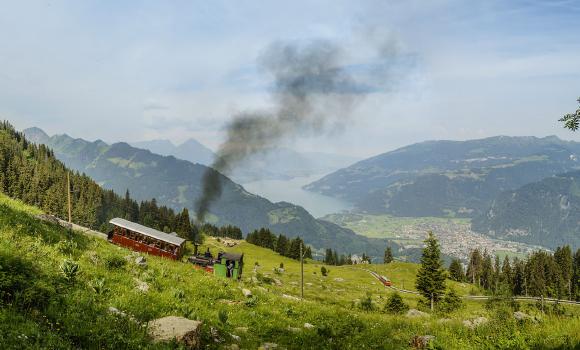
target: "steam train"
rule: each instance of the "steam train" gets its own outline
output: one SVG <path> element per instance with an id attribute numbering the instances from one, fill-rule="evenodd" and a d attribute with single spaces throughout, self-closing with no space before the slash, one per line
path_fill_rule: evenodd
<path id="1" fill-rule="evenodd" d="M 129 248 L 136 251 L 167 258 L 180 261 L 185 251 L 185 239 L 179 237 L 174 233 L 170 234 L 153 229 L 121 218 L 114 218 L 108 222 L 114 226 L 107 236 L 110 243 Z M 242 274 L 243 266 L 243 254 L 239 254 L 220 252 L 215 259 L 209 251 L 202 255 L 198 254 L 198 245 L 195 245 L 195 250 L 194 255 L 188 258 L 188 262 L 192 263 L 195 268 L 202 269 L 217 276 L 235 279 L 240 279 Z"/>

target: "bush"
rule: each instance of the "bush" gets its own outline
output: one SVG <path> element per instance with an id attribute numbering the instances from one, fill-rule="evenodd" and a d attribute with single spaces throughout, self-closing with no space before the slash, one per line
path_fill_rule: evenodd
<path id="1" fill-rule="evenodd" d="M 366 297 L 362 298 L 359 305 L 359 308 L 364 311 L 373 311 L 374 309 L 374 307 L 371 294 L 369 293 L 367 293 Z"/>
<path id="2" fill-rule="evenodd" d="M 71 260 L 67 259 L 66 259 L 61 263 L 60 268 L 61 272 L 66 280 L 66 281 L 70 283 L 74 283 L 79 273 L 80 267 L 79 269 L 79 264 Z"/>
<path id="3" fill-rule="evenodd" d="M 395 292 L 389 296 L 385 305 L 384 310 L 389 313 L 396 314 L 400 314 L 404 313 L 409 310 L 409 306 L 405 303 L 399 293 Z"/>
<path id="4" fill-rule="evenodd" d="M 460 297 L 455 291 L 454 289 L 449 289 L 440 302 L 438 306 L 438 310 L 445 313 L 449 313 L 460 309 L 463 305 L 462 299 Z"/>
<path id="5" fill-rule="evenodd" d="M 103 295 L 109 292 L 109 289 L 105 287 L 105 279 L 103 278 L 98 278 L 93 280 L 89 283 L 89 284 L 92 290 L 98 295 Z"/>
<path id="6" fill-rule="evenodd" d="M 325 266 L 322 266 L 321 268 L 321 272 L 322 276 L 327 276 L 329 272 L 329 270 L 327 270 Z"/>
<path id="7" fill-rule="evenodd" d="M 110 270 L 119 269 L 123 267 L 127 264 L 127 262 L 124 258 L 117 255 L 110 255 L 105 257 L 104 262 L 106 268 Z"/>

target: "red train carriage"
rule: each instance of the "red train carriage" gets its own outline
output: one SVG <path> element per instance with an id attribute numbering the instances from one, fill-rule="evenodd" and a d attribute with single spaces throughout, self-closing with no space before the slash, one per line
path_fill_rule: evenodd
<path id="1" fill-rule="evenodd" d="M 168 234 L 127 220 L 120 218 L 115 218 L 109 221 L 114 227 L 112 231 L 108 234 L 109 241 L 115 244 L 133 249 L 133 250 L 176 260 L 180 259 L 183 253 L 185 245 L 185 240 L 173 234 Z"/>

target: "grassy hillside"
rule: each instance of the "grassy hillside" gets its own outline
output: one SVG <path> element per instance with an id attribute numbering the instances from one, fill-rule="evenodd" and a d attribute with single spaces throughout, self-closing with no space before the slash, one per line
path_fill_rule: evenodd
<path id="1" fill-rule="evenodd" d="M 193 269 L 191 265 L 147 256 L 147 267 L 134 264 L 136 254 L 96 238 L 91 238 L 33 218 L 38 210 L 0 195 L 0 341 L 3 349 L 40 348 L 60 349 L 83 348 L 121 349 L 130 348 L 176 348 L 175 344 L 151 344 L 142 323 L 158 317 L 173 315 L 203 320 L 203 340 L 208 348 L 222 348 L 226 344 L 237 343 L 244 349 L 254 349 L 265 342 L 272 342 L 289 349 L 408 349 L 409 340 L 416 335 L 435 335 L 435 346 L 447 349 L 479 349 L 572 348 L 580 344 L 580 322 L 578 310 L 570 309 L 562 316 L 542 315 L 542 322 L 517 323 L 505 307 L 484 308 L 482 304 L 470 302 L 461 310 L 448 315 L 436 314 L 429 318 L 417 319 L 390 315 L 382 311 L 388 291 L 379 285 L 362 267 L 331 267 L 328 277 L 320 276 L 320 265 L 312 260 L 305 265 L 305 301 L 299 301 L 285 296 L 298 296 L 299 264 L 265 249 L 242 243 L 231 250 L 244 252 L 246 265 L 242 281 L 236 282 L 218 278 Z M 406 288 L 412 288 L 417 265 L 405 263 L 394 263 L 388 266 L 374 265 L 366 267 L 388 276 L 398 285 L 404 283 Z M 491 322 L 472 330 L 462 325 L 462 319 L 486 316 Z M 64 261 L 78 262 L 79 274 L 67 280 L 60 267 Z M 374 311 L 364 311 L 357 306 L 356 300 L 366 298 L 368 292 L 373 300 Z M 217 240 L 208 239 L 206 243 L 214 252 L 224 247 Z M 519 305 L 523 311 L 533 314 L 539 313 L 534 305 Z M 210 332 L 211 326 L 218 330 L 222 343 L 215 343 Z M 107 310 L 113 306 L 131 317 L 114 315 Z M 453 284 L 460 293 L 467 293 L 471 288 L 467 285 Z M 247 299 L 242 294 L 241 287 L 250 289 L 255 296 Z M 285 270 L 280 275 L 272 270 L 283 262 Z M 405 296 L 405 301 L 415 308 L 416 299 Z M 259 264 L 256 275 L 252 272 L 255 261 Z M 314 329 L 303 328 L 305 322 L 313 324 Z M 233 339 L 229 333 L 239 336 L 240 340 Z M 259 278 L 260 282 L 252 282 L 251 277 Z"/>

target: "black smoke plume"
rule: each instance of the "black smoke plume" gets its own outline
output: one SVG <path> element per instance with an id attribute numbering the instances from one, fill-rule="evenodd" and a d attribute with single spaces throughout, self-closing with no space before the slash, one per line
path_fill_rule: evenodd
<path id="1" fill-rule="evenodd" d="M 219 198 L 222 190 L 220 173 L 228 175 L 248 156 L 269 150 L 285 138 L 320 133 L 340 127 L 346 122 L 354 107 L 371 90 L 368 85 L 358 84 L 343 63 L 344 53 L 339 47 L 327 41 L 314 41 L 304 45 L 283 43 L 275 43 L 268 47 L 258 60 L 259 66 L 273 77 L 274 83 L 272 95 L 274 106 L 273 110 L 240 113 L 234 117 L 227 127 L 227 140 L 220 146 L 211 169 L 204 174 L 202 195 L 197 204 L 197 220 L 203 222 L 212 202 Z"/>

